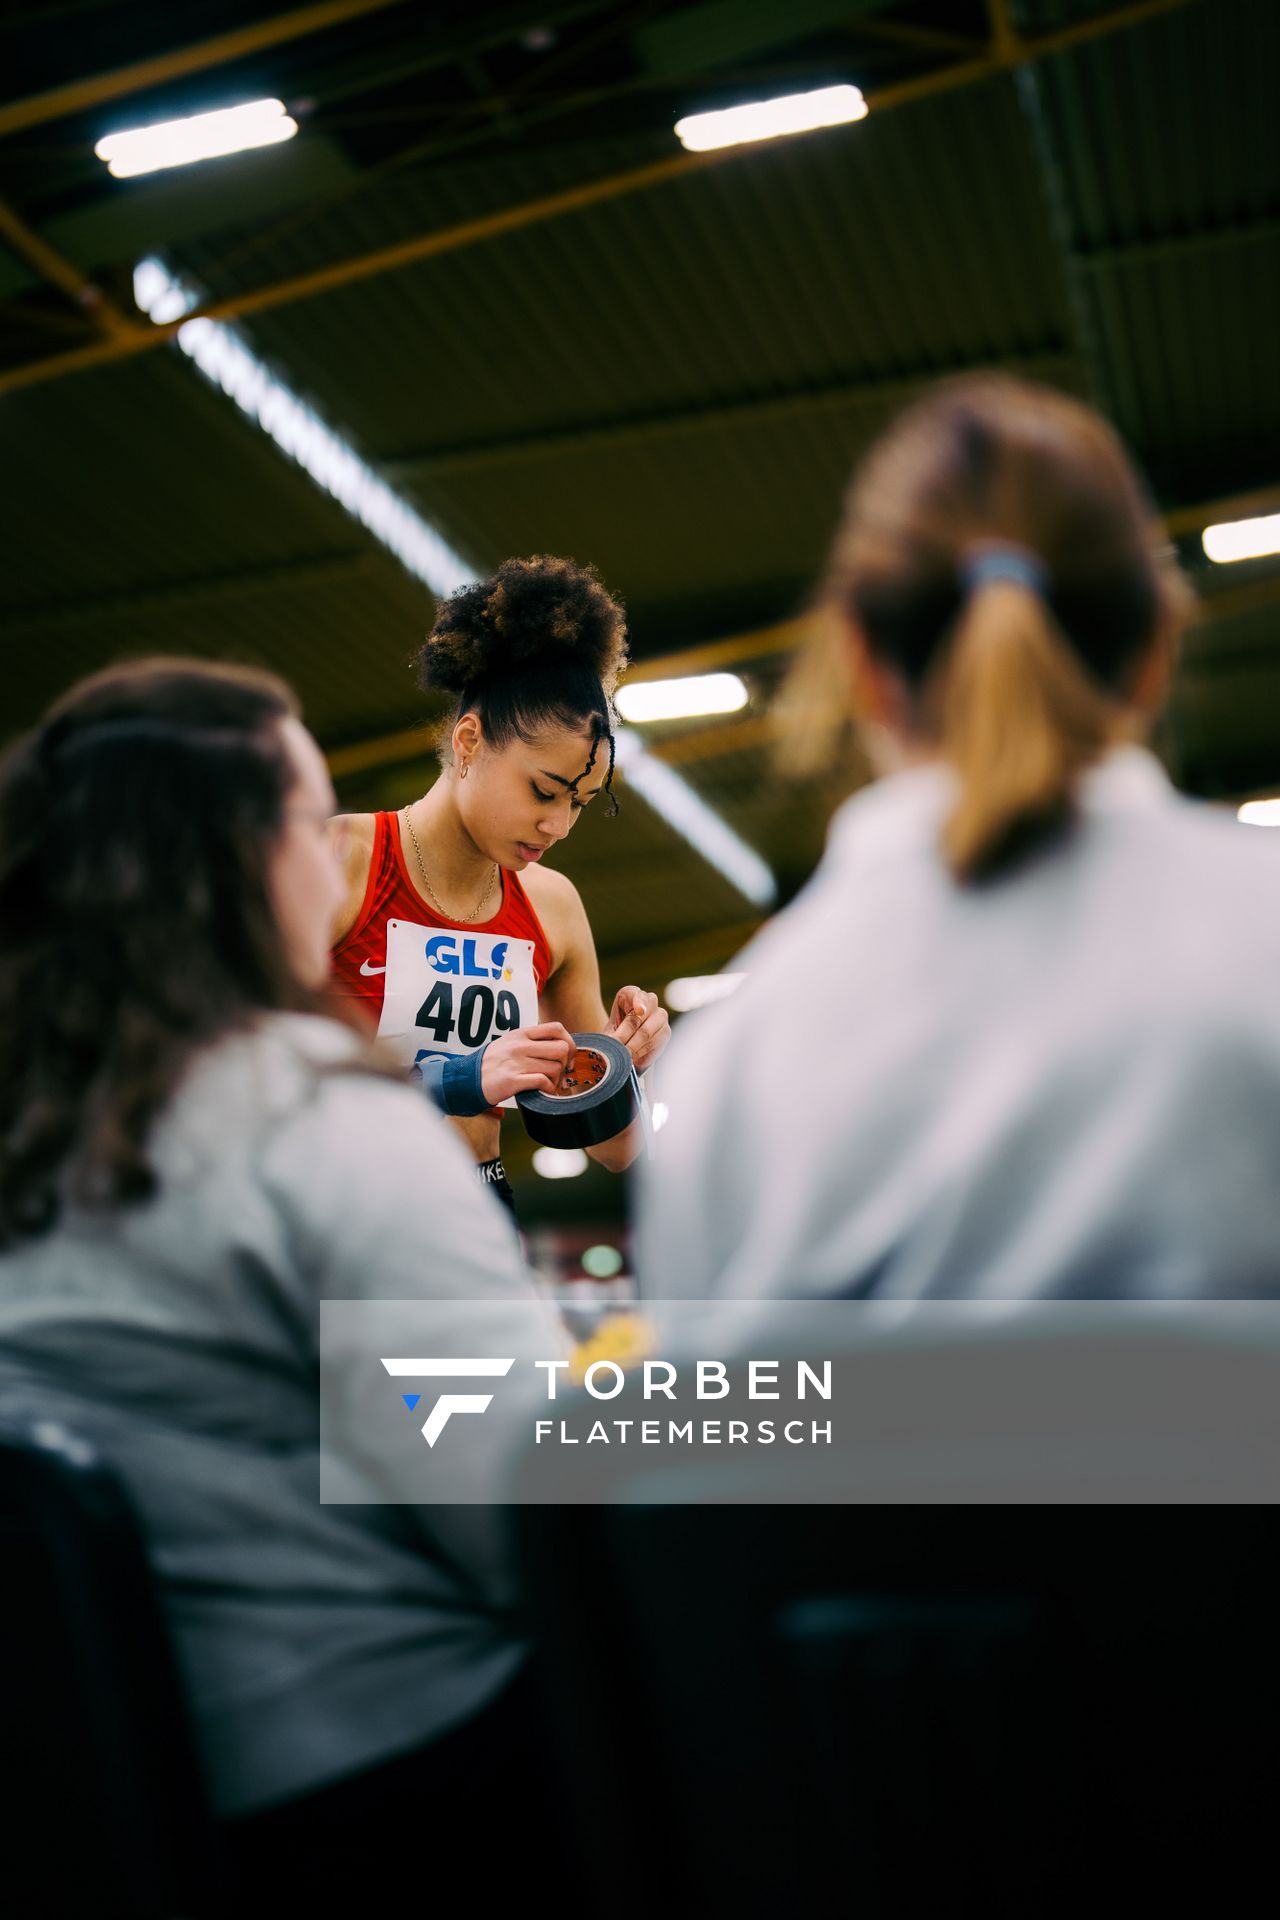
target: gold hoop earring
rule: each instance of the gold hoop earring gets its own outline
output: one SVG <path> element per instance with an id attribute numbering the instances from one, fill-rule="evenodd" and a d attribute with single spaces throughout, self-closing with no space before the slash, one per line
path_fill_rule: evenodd
<path id="1" fill-rule="evenodd" d="M 459 771 L 459 778 L 463 780 L 467 777 L 468 767 L 469 763 L 463 762 Z"/>

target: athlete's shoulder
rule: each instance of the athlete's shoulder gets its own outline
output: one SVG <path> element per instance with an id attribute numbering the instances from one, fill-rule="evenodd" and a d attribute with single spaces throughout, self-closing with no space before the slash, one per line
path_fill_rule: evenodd
<path id="1" fill-rule="evenodd" d="M 557 973 L 567 960 L 575 956 L 590 938 L 585 912 L 578 889 L 566 874 L 538 865 L 527 869 L 520 877 L 531 905 L 543 927 L 550 948 L 553 973 Z"/>
<path id="2" fill-rule="evenodd" d="M 568 876 L 556 870 L 539 866 L 528 868 L 519 878 L 536 913 L 550 934 L 554 928 L 565 931 L 586 915 L 578 889 Z"/>
<path id="3" fill-rule="evenodd" d="M 359 845 L 364 848 L 366 859 L 371 853 L 376 833 L 378 816 L 374 813 L 347 813 L 337 816 L 339 823 L 346 835 L 349 849 Z"/>
<path id="4" fill-rule="evenodd" d="M 528 867 L 519 877 L 531 900 L 537 903 L 545 900 L 549 903 L 564 906 L 581 905 L 580 895 L 574 883 L 564 873 L 551 868 L 536 865 Z"/>
<path id="5" fill-rule="evenodd" d="M 346 883 L 346 897 L 334 938 L 336 943 L 346 937 L 356 923 L 367 890 L 377 830 L 377 815 L 373 813 L 352 813 L 338 816 L 345 838 L 344 866 Z"/>

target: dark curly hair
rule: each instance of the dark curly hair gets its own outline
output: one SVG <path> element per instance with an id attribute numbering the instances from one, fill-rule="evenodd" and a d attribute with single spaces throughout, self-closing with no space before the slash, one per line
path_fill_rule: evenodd
<path id="1" fill-rule="evenodd" d="M 197 1049 L 265 1009 L 314 1008 L 322 1003 L 292 978 L 269 895 L 269 860 L 294 778 L 279 725 L 299 710 L 287 685 L 265 672 L 157 658 L 107 670 L 73 688 L 0 762 L 0 1246 L 52 1227 L 66 1197 L 94 1207 L 144 1199 L 156 1185 L 145 1151 L 147 1132 Z"/>
<path id="2" fill-rule="evenodd" d="M 618 807 L 612 792 L 614 745 L 612 694 L 628 660 L 622 605 L 607 591 L 594 568 L 565 558 L 542 555 L 506 561 L 491 577 L 460 590 L 441 603 L 434 625 L 414 658 L 421 689 L 452 694 L 456 702 L 441 735 L 446 742 L 460 713 L 476 712 L 487 740 L 499 749 L 515 737 L 528 742 L 547 727 L 590 728 L 591 750 L 583 778 L 593 769 L 601 746 L 607 744 L 609 764 L 605 784 L 615 813 Z"/>

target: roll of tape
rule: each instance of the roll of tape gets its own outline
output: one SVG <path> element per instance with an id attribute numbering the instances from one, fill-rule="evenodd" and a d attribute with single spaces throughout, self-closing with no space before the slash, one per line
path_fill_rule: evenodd
<path id="1" fill-rule="evenodd" d="M 576 1051 L 563 1076 L 560 1091 L 551 1095 L 538 1091 L 519 1092 L 515 1097 L 528 1134 L 539 1143 L 555 1147 L 587 1147 L 623 1133 L 641 1109 L 641 1092 L 628 1049 L 610 1035 L 589 1032 L 573 1034 Z"/>

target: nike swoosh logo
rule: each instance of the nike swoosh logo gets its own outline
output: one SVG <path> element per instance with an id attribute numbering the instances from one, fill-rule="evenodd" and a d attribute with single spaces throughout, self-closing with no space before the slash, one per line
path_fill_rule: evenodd
<path id="1" fill-rule="evenodd" d="M 385 965 L 381 966 L 372 966 L 367 959 L 363 961 L 359 970 L 362 975 L 369 976 L 381 974 L 385 973 L 386 969 Z"/>

